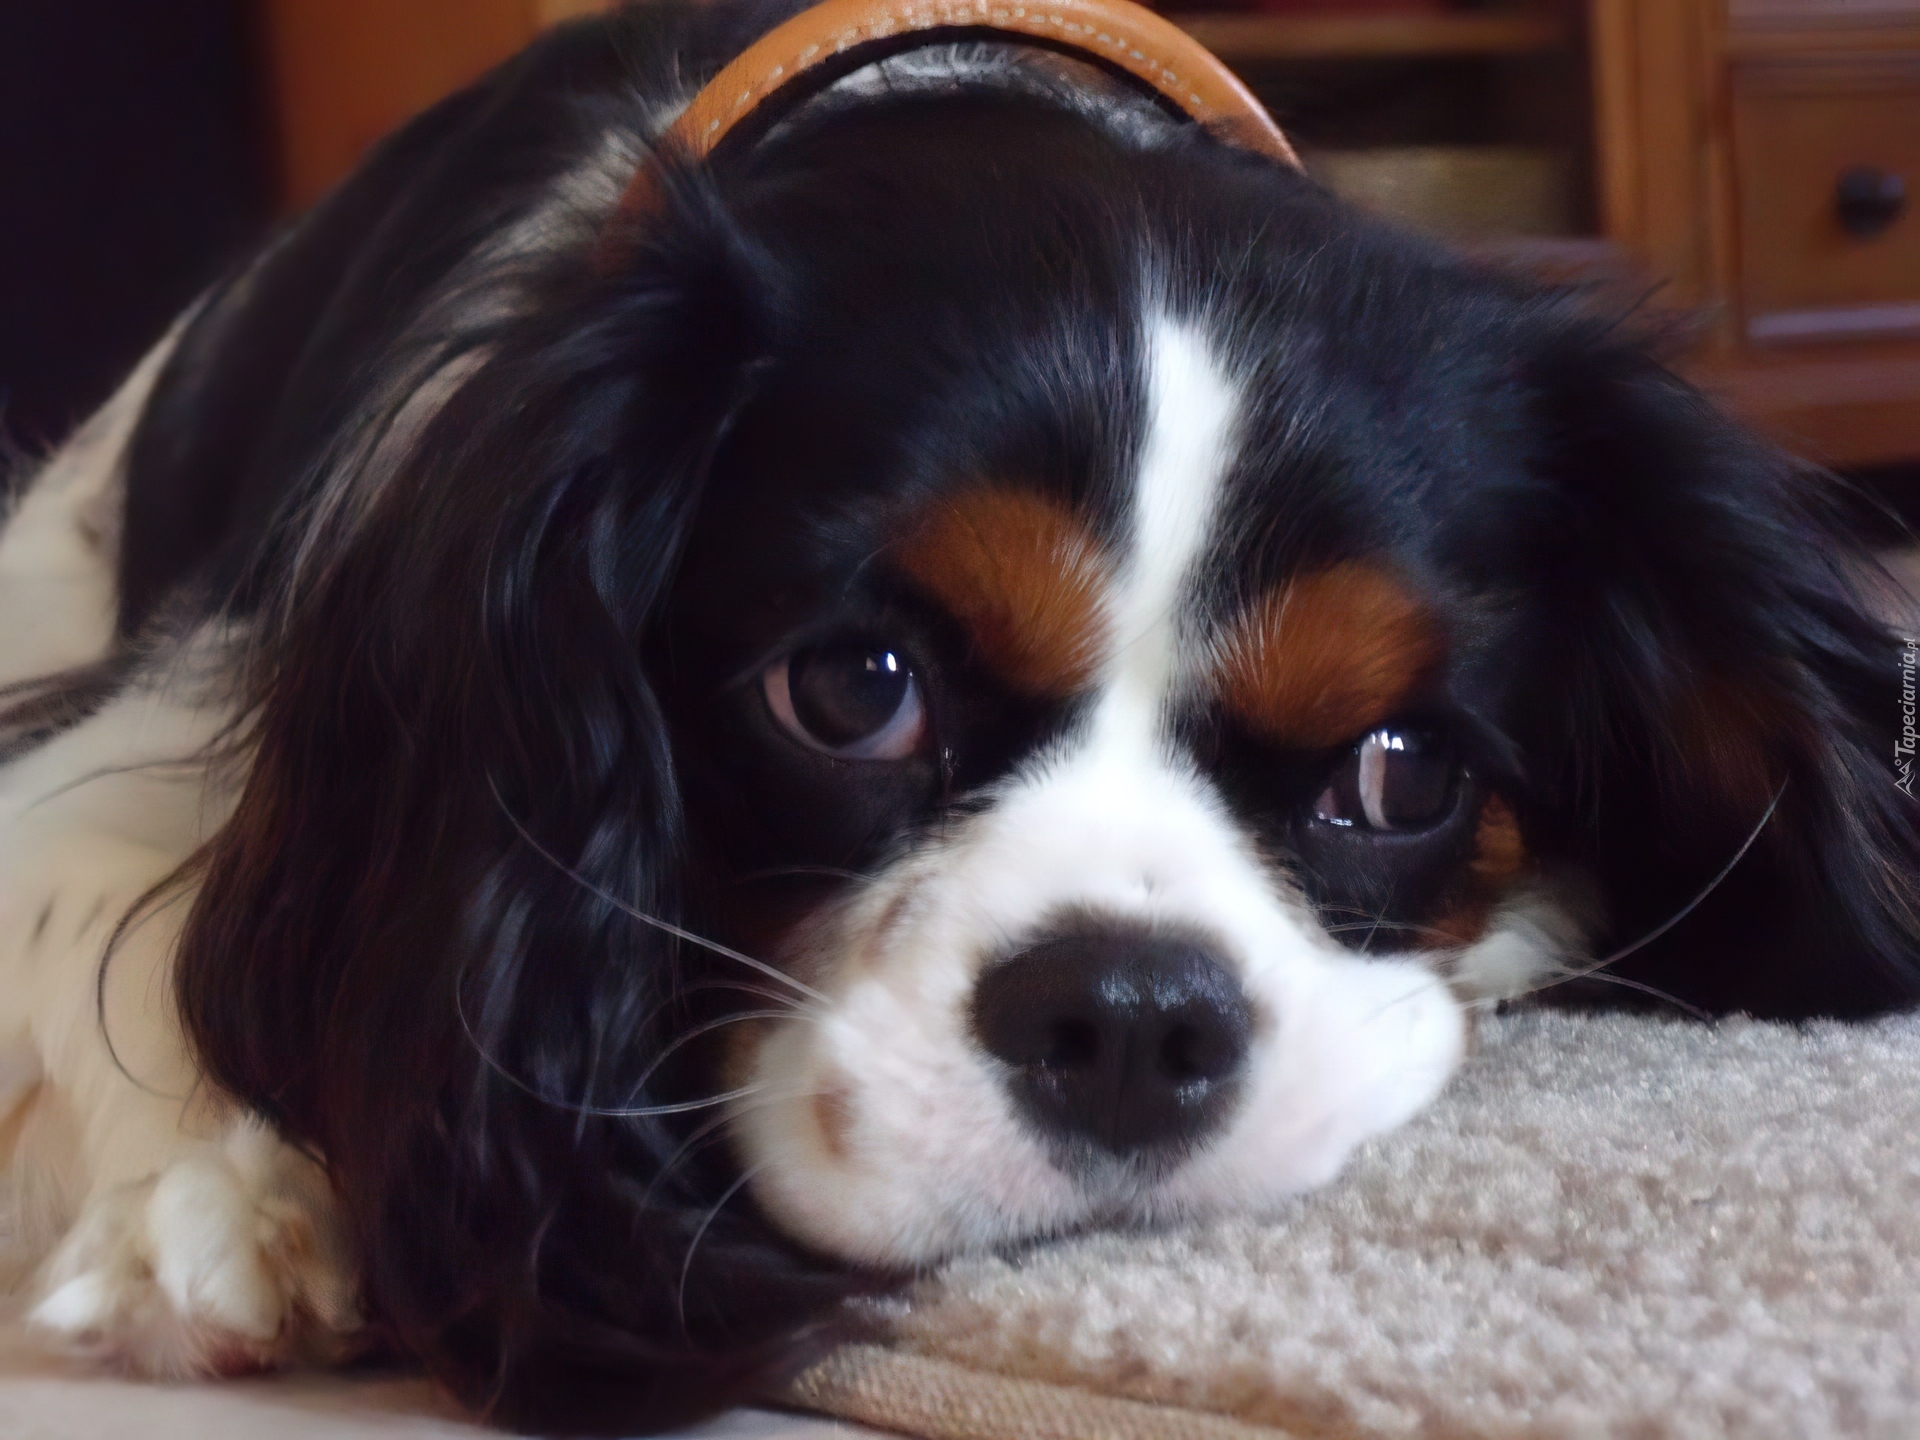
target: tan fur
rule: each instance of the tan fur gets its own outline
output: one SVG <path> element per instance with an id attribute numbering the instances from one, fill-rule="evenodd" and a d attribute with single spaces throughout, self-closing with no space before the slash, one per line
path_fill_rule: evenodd
<path id="1" fill-rule="evenodd" d="M 1530 854 L 1511 806 L 1500 795 L 1489 795 L 1482 805 L 1476 829 L 1476 850 L 1469 869 L 1476 880 L 1491 888 L 1504 888 L 1520 875 L 1530 862 Z"/>
<path id="2" fill-rule="evenodd" d="M 1093 682 L 1108 629 L 1103 603 L 1110 565 L 1082 521 L 1065 508 L 1030 492 L 999 485 L 985 485 L 942 500 L 917 520 L 898 547 L 896 560 L 907 576 L 968 630 L 982 659 L 1016 690 L 1037 697 L 1060 698 L 1086 691 Z"/>
<path id="3" fill-rule="evenodd" d="M 814 1115 L 825 1149 L 834 1159 L 844 1163 L 849 1157 L 849 1141 L 857 1116 L 855 1098 L 850 1087 L 843 1083 L 829 1085 L 815 1094 L 812 1100 Z"/>
<path id="4" fill-rule="evenodd" d="M 1439 629 L 1427 611 L 1384 569 L 1362 562 L 1347 562 L 1294 579 L 1261 597 L 1232 624 L 1217 651 L 1214 675 L 1225 707 L 1256 734 L 1274 743 L 1304 749 L 1326 749 L 1349 741 L 1394 713 L 1440 657 Z"/>

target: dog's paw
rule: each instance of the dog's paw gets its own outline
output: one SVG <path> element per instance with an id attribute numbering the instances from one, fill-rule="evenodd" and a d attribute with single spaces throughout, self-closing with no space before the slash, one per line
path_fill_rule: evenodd
<path id="1" fill-rule="evenodd" d="M 46 1265 L 30 1322 L 62 1347 L 144 1376 L 172 1378 L 225 1374 L 340 1358 L 351 1350 L 360 1325 L 353 1271 L 325 1178 L 317 1166 L 252 1123 L 237 1126 L 223 1143 L 177 1159 L 159 1175 L 92 1196 Z"/>

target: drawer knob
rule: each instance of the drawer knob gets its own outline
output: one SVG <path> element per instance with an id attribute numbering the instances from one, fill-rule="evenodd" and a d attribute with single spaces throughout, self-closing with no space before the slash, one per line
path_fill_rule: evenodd
<path id="1" fill-rule="evenodd" d="M 1836 212 L 1842 228 L 1857 238 L 1869 238 L 1886 230 L 1899 219 L 1906 206 L 1907 188 L 1903 176 L 1874 167 L 1863 166 L 1850 169 L 1841 176 L 1836 191 Z"/>

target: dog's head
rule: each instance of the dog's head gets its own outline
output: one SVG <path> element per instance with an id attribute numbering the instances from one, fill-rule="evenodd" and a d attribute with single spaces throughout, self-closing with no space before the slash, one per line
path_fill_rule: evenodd
<path id="1" fill-rule="evenodd" d="M 1595 974 L 1706 1009 L 1857 1013 L 1913 994 L 1915 813 L 1894 782 L 1898 649 L 1858 608 L 1819 489 L 1605 324 L 1358 218 L 1289 170 L 1124 105 L 1105 113 L 997 75 L 822 102 L 726 165 L 669 170 L 617 262 L 573 229 L 422 285 L 479 313 L 424 369 L 372 347 L 359 396 L 392 424 L 361 444 L 365 410 L 334 406 L 330 474 L 270 547 L 252 767 L 238 812 L 210 850 L 181 963 L 186 1014 L 215 1076 L 325 1149 L 356 1222 L 374 1303 L 472 1396 L 560 1424 L 672 1417 L 732 1393 L 832 1311 L 848 1280 L 1087 1224 L 1259 1207 L 1330 1178 L 1353 1148 L 1433 1097 L 1463 1052 L 1465 1001 L 1564 980 L 1692 907 L 1684 923 Z"/>

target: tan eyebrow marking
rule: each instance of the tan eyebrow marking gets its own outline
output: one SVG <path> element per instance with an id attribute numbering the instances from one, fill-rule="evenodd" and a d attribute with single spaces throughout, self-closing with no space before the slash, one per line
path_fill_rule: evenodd
<path id="1" fill-rule="evenodd" d="M 1441 636 L 1432 616 L 1385 568 L 1352 560 L 1295 578 L 1260 597 L 1229 626 L 1215 650 L 1214 669 L 1221 700 L 1230 712 L 1257 735 L 1279 744 L 1306 749 L 1326 749 L 1353 739 L 1400 707 L 1441 655 Z"/>
<path id="2" fill-rule="evenodd" d="M 1066 507 L 1032 493 L 1002 485 L 984 485 L 939 500 L 920 516 L 895 548 L 895 560 L 908 577 L 968 630 L 982 658 L 1016 690 L 1038 697 L 1063 698 L 1089 689 L 1105 652 L 1110 626 L 1105 606 L 1112 566 L 1085 522 Z"/>

